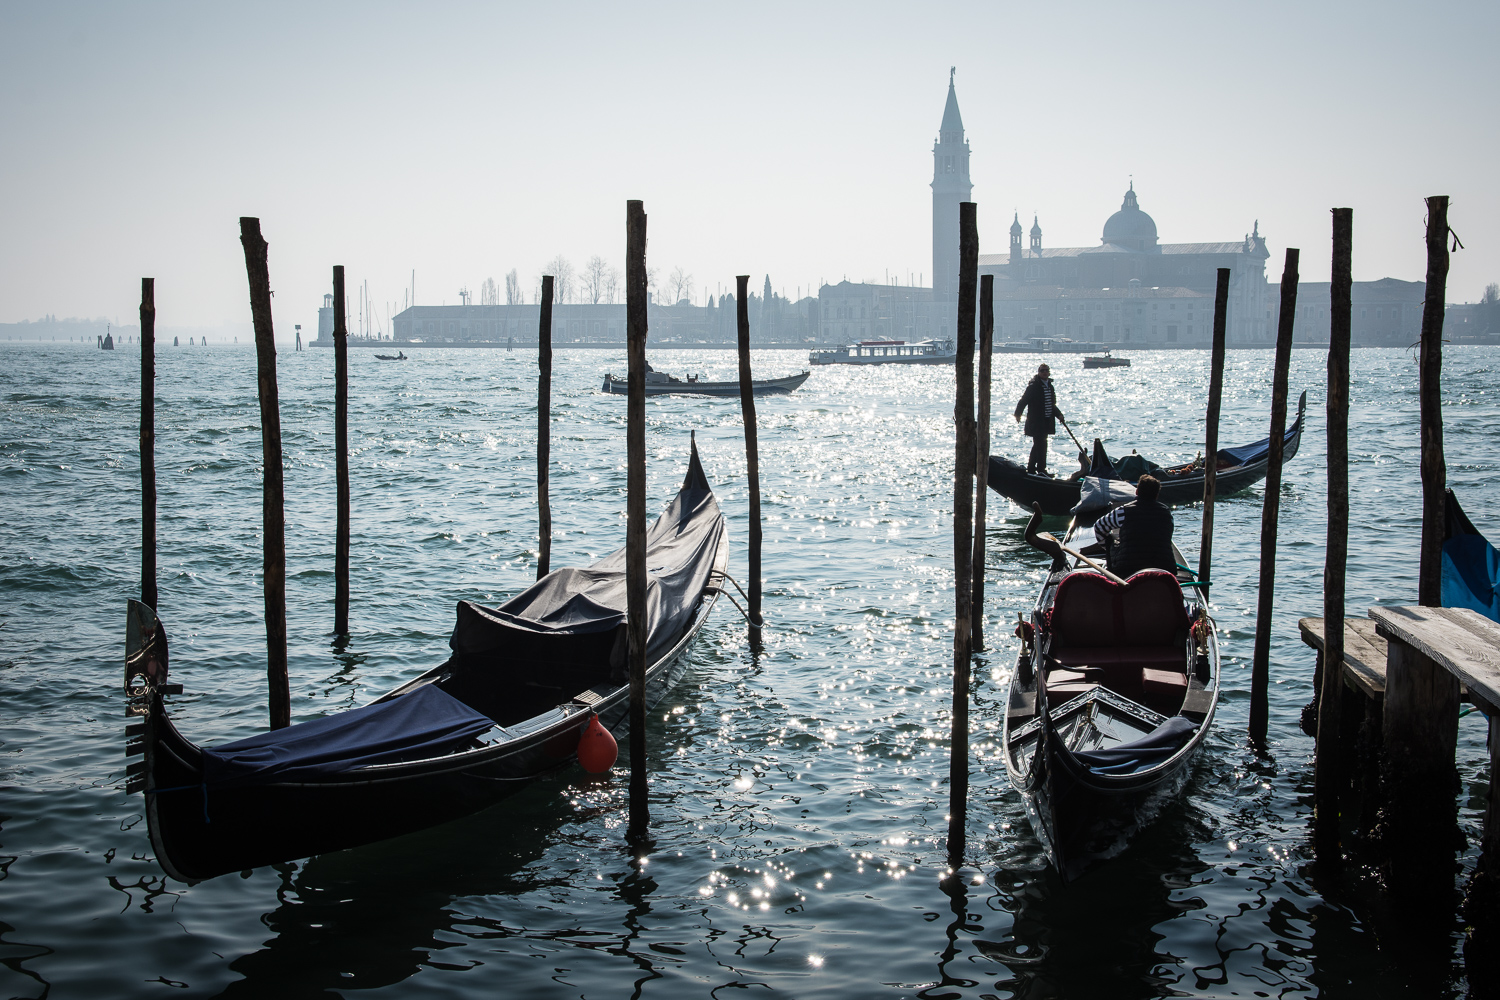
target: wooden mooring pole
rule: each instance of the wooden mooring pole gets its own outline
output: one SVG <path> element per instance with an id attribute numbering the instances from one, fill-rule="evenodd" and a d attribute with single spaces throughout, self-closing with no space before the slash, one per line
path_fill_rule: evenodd
<path id="1" fill-rule="evenodd" d="M 638 837 L 645 836 L 649 823 L 648 787 L 646 760 L 646 687 L 645 683 L 647 574 L 645 543 L 646 526 L 645 411 L 644 396 L 647 330 L 647 278 L 645 261 L 647 220 L 641 200 L 627 201 L 627 241 L 626 264 L 628 389 L 627 404 L 627 525 L 626 558 L 628 661 L 630 694 L 629 725 L 631 764 L 629 799 L 629 832 Z"/>
<path id="2" fill-rule="evenodd" d="M 1352 319 L 1352 208 L 1332 209 L 1332 261 L 1330 295 L 1330 336 L 1328 357 L 1327 434 L 1327 522 L 1324 582 L 1324 646 L 1318 694 L 1315 764 L 1314 846 L 1317 857 L 1326 864 L 1340 861 L 1340 797 L 1344 786 L 1342 748 L 1343 665 L 1345 657 L 1344 628 L 1349 505 L 1348 462 L 1349 375 Z"/>
<path id="3" fill-rule="evenodd" d="M 1393 641 L 1388 648 L 1384 718 L 1384 765 L 1382 773 L 1385 800 L 1380 819 L 1380 846 L 1386 858 L 1387 885 L 1405 902 L 1440 907 L 1452 896 L 1453 850 L 1462 841 L 1457 829 L 1457 795 L 1461 786 L 1454 766 L 1460 693 L 1459 681 L 1417 648 Z M 1448 197 L 1427 198 L 1427 281 L 1421 332 L 1419 371 L 1420 438 L 1423 503 L 1418 589 L 1419 606 L 1441 606 L 1441 557 L 1446 469 L 1443 451 L 1441 400 L 1441 344 L 1448 266 Z"/>
<path id="4" fill-rule="evenodd" d="M 1249 731 L 1254 742 L 1264 745 L 1267 737 L 1268 717 L 1269 656 L 1274 602 L 1275 565 L 1288 390 L 1288 377 L 1297 294 L 1299 249 L 1287 248 L 1281 286 L 1281 307 L 1273 368 L 1272 401 L 1269 440 L 1269 452 L 1263 502 L 1258 605 L 1253 657 Z"/>
<path id="5" fill-rule="evenodd" d="M 949 831 L 947 843 L 949 867 L 955 871 L 963 864 L 965 851 L 968 768 L 970 662 L 972 655 L 971 618 L 972 614 L 974 462 L 975 458 L 974 365 L 978 242 L 976 204 L 969 202 L 959 204 L 960 262 L 956 331 L 955 460 L 954 498 L 955 622 L 951 719 Z"/>
<path id="6" fill-rule="evenodd" d="M 246 263 L 257 357 L 259 401 L 263 447 L 263 563 L 264 609 L 267 639 L 268 704 L 272 730 L 290 725 L 290 710 L 285 593 L 285 525 L 282 452 L 274 334 L 268 266 L 268 246 L 261 233 L 259 218 L 243 217 L 239 220 Z"/>
<path id="7" fill-rule="evenodd" d="M 537 486 L 539 526 L 537 580 L 550 573 L 551 522 L 549 469 L 550 459 L 550 410 L 552 359 L 552 313 L 554 290 L 554 276 L 543 275 L 538 340 L 538 361 L 539 365 L 538 390 Z"/>
<path id="8" fill-rule="evenodd" d="M 1420 468 L 1423 492 L 1423 514 L 1419 566 L 1419 605 L 1441 607 L 1441 553 L 1444 534 L 1446 476 L 1441 401 L 1442 335 L 1449 264 L 1448 237 L 1448 196 L 1435 196 L 1427 198 L 1428 218 L 1426 237 L 1428 263 L 1420 343 L 1419 376 L 1421 443 Z"/>
<path id="9" fill-rule="evenodd" d="M 348 336 L 344 288 L 344 266 L 333 267 L 334 305 L 335 421 L 337 515 L 335 565 L 335 612 L 334 635 L 342 638 L 349 634 L 351 511 L 348 452 Z"/>
<path id="10" fill-rule="evenodd" d="M 750 359 L 750 327 L 748 315 L 748 275 L 737 276 L 737 330 L 740 390 L 747 462 L 747 488 L 749 492 L 748 567 L 748 613 L 752 649 L 758 649 L 762 640 L 762 532 L 759 483 L 757 422 Z"/>
<path id="11" fill-rule="evenodd" d="M 976 430 L 975 494 L 972 567 L 971 631 L 973 649 L 981 650 L 985 647 L 983 638 L 988 474 L 991 442 L 991 383 L 992 379 L 994 315 L 993 302 L 993 275 L 984 275 L 980 277 L 979 308 L 979 346 L 978 397 Z"/>
<path id="12" fill-rule="evenodd" d="M 142 563 L 141 602 L 156 611 L 158 602 L 157 577 L 157 499 L 154 457 L 154 278 L 141 278 L 142 297 L 139 312 L 141 336 L 141 419 L 139 440 L 142 488 Z"/>
<path id="13" fill-rule="evenodd" d="M 1216 490 L 1218 438 L 1222 401 L 1223 379 L 1227 338 L 1227 310 L 1231 268 L 1218 268 L 1217 273 L 1209 390 L 1206 418 L 1204 501 L 1201 531 L 1198 578 L 1202 600 L 1207 604 L 1211 579 L 1212 544 Z"/>

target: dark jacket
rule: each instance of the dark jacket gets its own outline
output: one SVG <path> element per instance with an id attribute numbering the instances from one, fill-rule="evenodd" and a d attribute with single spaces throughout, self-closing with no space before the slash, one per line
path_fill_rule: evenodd
<path id="1" fill-rule="evenodd" d="M 1175 573 L 1175 559 L 1172 549 L 1173 519 L 1170 509 L 1159 502 L 1137 500 L 1119 509 L 1119 524 L 1112 534 L 1107 560 L 1109 568 L 1122 578 L 1144 569 L 1153 568 Z"/>
<path id="2" fill-rule="evenodd" d="M 1016 407 L 1014 415 L 1019 418 L 1025 410 L 1027 414 L 1024 429 L 1025 434 L 1032 437 L 1056 434 L 1055 417 L 1060 418 L 1064 416 L 1056 405 L 1054 387 L 1050 378 L 1043 379 L 1039 374 L 1031 380 Z"/>

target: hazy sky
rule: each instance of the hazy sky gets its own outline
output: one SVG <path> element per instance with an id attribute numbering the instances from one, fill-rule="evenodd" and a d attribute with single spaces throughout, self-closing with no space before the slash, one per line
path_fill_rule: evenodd
<path id="1" fill-rule="evenodd" d="M 1016 4 L 992 1 L 968 4 L 481 4 L 0 4 L 0 219 L 0 322 L 51 315 L 135 318 L 141 275 L 157 278 L 158 324 L 173 327 L 248 323 L 247 290 L 237 217 L 259 215 L 269 244 L 278 336 L 312 326 L 334 263 L 368 283 L 379 312 L 402 297 L 414 268 L 418 304 L 437 304 L 516 267 L 528 290 L 545 262 L 561 253 L 577 264 L 597 253 L 623 268 L 625 199 L 643 198 L 649 217 L 649 264 L 693 273 L 699 298 L 748 272 L 793 296 L 821 282 L 931 273 L 931 157 L 952 64 L 971 148 L 983 253 L 1004 252 L 1011 211 L 1038 212 L 1048 246 L 1095 246 L 1131 175 L 1164 243 L 1238 239 L 1259 219 L 1278 276 L 1285 247 L 1302 247 L 1303 280 L 1327 280 L 1330 206 L 1355 208 L 1355 278 L 1424 278 L 1423 195 L 1452 195 L 1451 223 L 1468 248 L 1453 256 L 1449 301 L 1471 300 L 1500 275 L 1499 3 Z"/>

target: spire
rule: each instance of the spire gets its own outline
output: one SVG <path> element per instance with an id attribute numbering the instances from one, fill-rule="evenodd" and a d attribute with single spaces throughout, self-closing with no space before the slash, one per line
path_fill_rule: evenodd
<path id="1" fill-rule="evenodd" d="M 1034 220 L 1030 232 L 1030 248 L 1032 252 L 1039 255 L 1042 249 L 1042 231 L 1039 225 L 1036 215 L 1034 215 Z"/>
<path id="2" fill-rule="evenodd" d="M 1039 237 L 1042 232 L 1039 225 L 1038 218 L 1034 213 L 1034 221 L 1030 231 L 1030 235 Z"/>
<path id="3" fill-rule="evenodd" d="M 1017 210 L 1014 217 L 1012 226 L 1010 228 L 1010 232 L 1012 236 L 1018 239 L 1023 233 L 1023 229 L 1019 221 L 1018 212 Z"/>
<path id="4" fill-rule="evenodd" d="M 950 84 L 940 130 L 941 133 L 956 132 L 962 133 L 963 126 L 957 100 L 954 79 L 956 72 L 956 67 L 950 67 Z"/>
<path id="5" fill-rule="evenodd" d="M 1128 189 L 1124 197 L 1122 204 L 1122 210 L 1137 209 L 1138 205 L 1137 197 L 1133 189 L 1133 178 L 1132 178 Z"/>

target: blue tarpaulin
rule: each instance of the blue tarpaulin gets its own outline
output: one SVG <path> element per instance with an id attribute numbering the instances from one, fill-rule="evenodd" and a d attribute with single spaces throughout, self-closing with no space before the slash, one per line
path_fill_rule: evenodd
<path id="1" fill-rule="evenodd" d="M 1481 534 L 1464 534 L 1449 538 L 1442 546 L 1441 603 L 1446 608 L 1469 608 L 1495 621 L 1500 621 L 1500 595 L 1495 587 L 1500 578 L 1500 556 Z"/>
<path id="2" fill-rule="evenodd" d="M 1270 449 L 1270 437 L 1254 443 L 1236 448 L 1220 449 L 1216 454 L 1222 468 L 1226 465 L 1232 467 L 1247 465 L 1266 459 Z M 1299 430 L 1295 422 L 1291 429 L 1285 431 L 1284 442 L 1289 444 L 1292 438 Z"/>
<path id="3" fill-rule="evenodd" d="M 322 780 L 362 766 L 414 759 L 438 754 L 493 727 L 495 723 L 433 685 L 425 685 L 401 697 L 203 750 L 205 778 L 211 788 L 237 787 L 273 782 Z"/>

